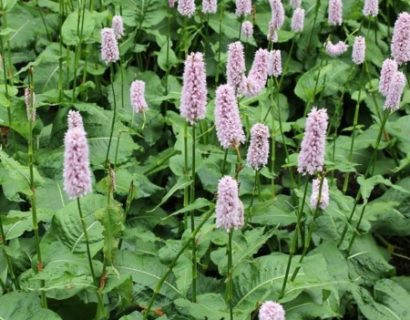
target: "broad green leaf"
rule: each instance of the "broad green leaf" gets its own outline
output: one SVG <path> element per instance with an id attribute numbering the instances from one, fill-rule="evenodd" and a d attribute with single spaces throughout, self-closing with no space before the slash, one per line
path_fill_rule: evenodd
<path id="1" fill-rule="evenodd" d="M 380 279 L 376 284 L 374 288 L 375 296 L 375 300 L 384 305 L 388 309 L 391 314 L 392 319 L 402 320 L 406 319 L 410 317 L 410 312 L 409 308 L 410 302 L 410 294 L 403 288 L 395 282 L 389 279 Z"/>

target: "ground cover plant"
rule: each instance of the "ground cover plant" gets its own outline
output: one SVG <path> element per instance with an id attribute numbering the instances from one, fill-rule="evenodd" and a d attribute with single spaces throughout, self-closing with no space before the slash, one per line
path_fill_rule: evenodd
<path id="1" fill-rule="evenodd" d="M 410 0 L 387 0 L 81 0 L 0 0 L 0 139 L 0 319 L 13 320 L 42 319 L 209 319 L 258 319 L 262 320 L 335 319 L 410 320 L 410 98 L 408 64 L 410 60 Z"/>

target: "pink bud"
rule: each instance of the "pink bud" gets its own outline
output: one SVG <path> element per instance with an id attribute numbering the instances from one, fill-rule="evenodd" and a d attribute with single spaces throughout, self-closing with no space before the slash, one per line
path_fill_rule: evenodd
<path id="1" fill-rule="evenodd" d="M 236 15 L 239 17 L 243 16 L 250 15 L 252 11 L 252 5 L 251 0 L 236 0 Z"/>
<path id="2" fill-rule="evenodd" d="M 130 90 L 130 99 L 134 112 L 138 113 L 145 112 L 148 108 L 148 106 L 145 99 L 145 82 L 138 80 L 136 80 L 132 82 Z"/>
<path id="3" fill-rule="evenodd" d="M 305 10 L 301 8 L 296 8 L 292 17 L 291 28 L 293 32 L 302 32 L 304 27 Z"/>
<path id="4" fill-rule="evenodd" d="M 202 0 L 202 12 L 206 14 L 209 13 L 216 13 L 217 11 L 217 0 Z"/>
<path id="5" fill-rule="evenodd" d="M 327 54 L 332 57 L 337 57 L 343 54 L 347 51 L 348 47 L 348 45 L 341 41 L 335 44 L 329 41 L 327 41 L 325 47 Z"/>
<path id="6" fill-rule="evenodd" d="M 245 137 L 242 125 L 234 91 L 232 87 L 229 84 L 218 86 L 216 93 L 215 122 L 218 140 L 224 149 L 231 147 L 236 147 L 245 141 Z"/>
<path id="7" fill-rule="evenodd" d="M 379 84 L 379 92 L 384 96 L 388 96 L 389 86 L 394 74 L 398 71 L 398 66 L 395 60 L 390 59 L 386 59 L 383 63 L 381 71 L 380 79 Z"/>
<path id="8" fill-rule="evenodd" d="M 259 123 L 256 124 L 251 127 L 251 138 L 250 145 L 248 149 L 247 158 L 247 162 L 248 166 L 255 170 L 259 170 L 263 167 L 268 163 L 269 149 L 269 129 L 266 125 Z"/>
<path id="9" fill-rule="evenodd" d="M 253 24 L 249 21 L 244 21 L 242 24 L 241 29 L 241 33 L 244 38 L 248 38 L 253 36 Z"/>
<path id="10" fill-rule="evenodd" d="M 216 224 L 217 228 L 223 228 L 227 231 L 234 229 L 241 229 L 244 225 L 244 214 L 243 205 L 239 197 L 238 190 L 238 184 L 236 180 L 229 176 L 225 176 L 221 178 L 218 184 L 217 200 L 216 205 Z"/>
<path id="11" fill-rule="evenodd" d="M 180 110 L 181 114 L 190 124 L 194 124 L 199 120 L 204 119 L 206 114 L 207 96 L 206 71 L 202 53 L 196 52 L 197 53 L 192 53 L 186 58 L 183 77 L 183 84 Z"/>
<path id="12" fill-rule="evenodd" d="M 393 36 L 391 46 L 392 55 L 398 64 L 400 65 L 403 63 L 410 61 L 410 14 L 406 12 L 401 12 L 399 16 L 395 23 L 394 28 Z"/>
<path id="13" fill-rule="evenodd" d="M 319 178 L 313 180 L 312 185 L 312 192 L 310 200 L 310 204 L 313 210 L 314 209 L 315 210 L 318 205 L 323 210 L 327 208 L 329 204 L 329 189 L 328 182 L 325 176 L 323 179 L 321 190 L 320 189 L 321 179 Z M 319 199 L 319 192 L 320 194 L 320 202 Z"/>
<path id="14" fill-rule="evenodd" d="M 262 304 L 262 305 L 259 310 L 259 320 L 285 320 L 285 311 L 282 306 L 281 304 L 271 301 L 267 301 Z"/>
<path id="15" fill-rule="evenodd" d="M 103 28 L 101 32 L 101 57 L 103 61 L 107 64 L 118 61 L 120 59 L 118 45 L 116 37 L 113 29 L 111 28 Z"/>
<path id="16" fill-rule="evenodd" d="M 303 174 L 307 173 L 312 175 L 323 170 L 324 160 L 325 155 L 326 133 L 328 122 L 328 117 L 326 109 L 318 109 L 313 107 L 307 118 L 304 137 L 302 141 L 300 154 L 298 160 L 298 172 Z"/>
<path id="17" fill-rule="evenodd" d="M 64 168 L 63 172 L 64 180 L 64 189 L 70 198 L 71 199 L 81 197 L 92 191 L 91 172 L 89 165 L 89 151 L 86 137 L 86 133 L 83 127 L 81 126 L 70 127 L 75 123 L 77 123 L 78 117 L 81 119 L 79 113 L 72 111 L 69 115 L 69 128 L 65 135 L 64 142 L 65 147 L 64 158 Z"/>
<path id="18" fill-rule="evenodd" d="M 396 72 L 395 72 L 391 80 L 385 102 L 384 107 L 385 110 L 395 111 L 399 109 L 400 105 L 401 96 L 402 96 L 404 88 L 406 84 L 406 80 L 405 76 L 402 72 L 398 71 Z"/>
<path id="19" fill-rule="evenodd" d="M 356 38 L 355 36 L 355 41 L 353 47 L 352 56 L 352 60 L 355 64 L 359 65 L 363 63 L 365 61 L 366 43 L 365 38 L 361 36 L 357 36 Z"/>
<path id="20" fill-rule="evenodd" d="M 195 1 L 193 0 L 179 0 L 178 3 L 178 7 L 177 9 L 179 13 L 183 16 L 191 17 L 194 15 L 196 7 L 195 6 Z"/>
<path id="21" fill-rule="evenodd" d="M 363 14 L 366 16 L 371 16 L 375 17 L 378 15 L 379 7 L 378 0 L 365 0 L 364 6 L 363 9 Z"/>
<path id="22" fill-rule="evenodd" d="M 343 22 L 343 5 L 342 0 L 329 0 L 328 11 L 328 20 L 330 25 L 335 25 L 333 26 L 341 25 Z"/>
<path id="23" fill-rule="evenodd" d="M 270 52 L 270 54 L 268 66 L 268 75 L 270 76 L 274 76 L 275 78 L 279 77 L 282 73 L 282 68 L 281 51 L 279 50 L 274 50 Z"/>
<path id="24" fill-rule="evenodd" d="M 35 103 L 36 97 L 35 93 L 30 90 L 31 89 L 27 87 L 26 89 L 25 87 L 24 97 L 26 108 L 27 117 L 28 121 L 30 121 L 34 123 L 36 119 L 36 110 Z"/>
<path id="25" fill-rule="evenodd" d="M 241 86 L 244 77 L 245 69 L 245 63 L 244 48 L 241 42 L 237 41 L 238 42 L 231 43 L 228 47 L 227 70 L 227 83 L 233 87 L 236 93 Z"/>
<path id="26" fill-rule="evenodd" d="M 112 20 L 112 28 L 114 31 L 116 38 L 117 39 L 121 39 L 124 35 L 124 31 L 123 20 L 121 16 L 114 16 Z"/>

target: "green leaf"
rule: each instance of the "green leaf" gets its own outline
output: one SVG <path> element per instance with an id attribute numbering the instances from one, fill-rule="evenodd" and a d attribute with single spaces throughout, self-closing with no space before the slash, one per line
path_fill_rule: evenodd
<path id="1" fill-rule="evenodd" d="M 182 299 L 178 299 L 174 302 L 179 312 L 193 319 L 210 319 L 215 320 L 228 319 L 229 315 L 227 312 L 227 307 L 222 296 L 218 294 L 205 294 L 197 296 L 197 303 L 193 303 L 188 300 Z"/>
<path id="2" fill-rule="evenodd" d="M 404 320 L 410 318 L 410 312 L 409 308 L 410 304 L 410 294 L 402 287 L 395 282 L 389 279 L 380 279 L 376 284 L 374 288 L 374 292 L 375 300 L 384 305 L 388 310 L 391 314 L 391 319 Z"/>
<path id="3" fill-rule="evenodd" d="M 71 12 L 65 20 L 62 27 L 61 33 L 63 41 L 66 45 L 77 45 L 80 41 L 79 35 L 80 31 L 80 24 L 82 20 L 82 16 L 79 20 L 79 14 L 78 10 L 73 10 L 75 11 Z M 92 12 L 91 14 L 87 9 L 84 14 L 84 21 L 82 37 L 83 41 L 87 40 L 92 34 L 95 27 L 95 22 Z"/>
<path id="4" fill-rule="evenodd" d="M 404 193 L 409 193 L 409 191 L 401 187 L 394 184 L 389 180 L 384 178 L 380 175 L 377 175 L 370 178 L 366 179 L 365 179 L 361 176 L 357 179 L 359 184 L 360 184 L 360 188 L 361 194 L 365 202 L 368 200 L 375 186 L 379 184 L 382 184 L 393 188 Z"/>

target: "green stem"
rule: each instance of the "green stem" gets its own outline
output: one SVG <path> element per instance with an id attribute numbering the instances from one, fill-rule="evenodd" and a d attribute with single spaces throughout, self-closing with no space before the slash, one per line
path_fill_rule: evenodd
<path id="1" fill-rule="evenodd" d="M 315 14 L 313 24 L 312 29 L 309 35 L 308 43 L 306 49 L 307 53 L 309 51 L 312 38 L 317 21 L 319 11 L 321 3 L 321 1 L 320 0 L 316 0 Z"/>
<path id="2" fill-rule="evenodd" d="M 75 102 L 76 98 L 77 75 L 78 67 L 79 60 L 80 60 L 82 44 L 83 37 L 83 33 L 85 14 L 85 9 L 86 1 L 82 0 L 82 5 L 81 9 L 79 9 L 77 25 L 77 32 L 79 37 L 79 41 L 75 51 L 74 66 L 73 84 L 72 97 L 72 102 Z"/>
<path id="3" fill-rule="evenodd" d="M 225 149 L 224 153 L 224 157 L 222 166 L 221 175 L 222 173 L 222 177 L 225 173 L 226 166 L 228 153 L 229 149 Z"/>
<path id="4" fill-rule="evenodd" d="M 231 229 L 228 233 L 228 243 L 227 247 L 228 263 L 227 284 L 227 303 L 229 307 L 230 320 L 233 320 L 233 280 L 232 282 L 233 276 L 233 267 L 232 250 L 232 246 L 233 230 Z"/>
<path id="5" fill-rule="evenodd" d="M 105 162 L 106 167 L 108 167 L 110 150 L 111 148 L 112 140 L 114 129 L 116 117 L 117 109 L 116 103 L 116 99 L 114 85 L 114 69 L 113 64 L 110 64 L 110 78 L 112 90 L 113 98 L 113 104 L 114 106 L 113 115 L 110 133 L 109 141 L 107 149 L 106 157 Z"/>
<path id="6" fill-rule="evenodd" d="M 247 219 L 248 221 L 252 216 L 253 207 L 254 199 L 256 194 L 256 190 L 258 181 L 259 170 L 255 170 L 255 174 L 254 183 L 252 194 L 251 200 L 248 208 L 249 216 Z"/>
<path id="7" fill-rule="evenodd" d="M 59 0 L 59 80 L 58 82 L 59 100 L 60 105 L 62 101 L 63 89 L 63 53 L 62 32 L 62 28 L 64 20 L 63 12 L 64 10 L 64 0 Z"/>
<path id="8" fill-rule="evenodd" d="M 195 180 L 196 172 L 195 163 L 196 161 L 195 156 L 196 149 L 195 130 L 196 126 L 197 125 L 193 124 L 192 129 L 192 172 L 191 177 L 192 181 L 190 193 L 190 203 L 194 202 L 195 196 L 195 186 L 196 178 Z M 196 241 L 195 236 L 192 240 L 192 301 L 196 303 L 196 296 L 197 264 L 196 245 Z M 195 210 L 192 210 L 190 215 L 191 221 L 191 232 L 194 232 L 195 228 L 195 219 L 194 221 L 195 214 Z"/>
<path id="9" fill-rule="evenodd" d="M 6 57 L 4 49 L 3 39 L 1 35 L 0 38 L 0 47 L 3 63 L 3 76 L 5 88 L 5 97 L 7 101 L 10 101 L 10 98 L 8 88 L 8 83 Z M 10 104 L 7 108 L 8 122 L 8 124 L 11 131 L 12 120 L 11 111 L 11 107 Z"/>
<path id="10" fill-rule="evenodd" d="M 193 232 L 190 237 L 185 243 L 179 251 L 169 266 L 167 271 L 163 275 L 156 285 L 154 292 L 146 309 L 144 312 L 143 319 L 146 320 L 148 317 L 154 302 L 161 289 L 163 284 L 166 280 L 169 275 L 172 271 L 180 257 L 186 249 L 191 243 L 193 239 L 195 239 L 197 235 L 207 221 L 213 214 L 213 210 L 209 210 L 205 215 L 203 219 Z"/>
<path id="11" fill-rule="evenodd" d="M 222 25 L 224 9 L 224 3 L 223 0 L 219 7 L 219 24 L 218 43 L 218 57 L 216 69 L 216 74 L 215 81 L 218 85 L 219 81 L 219 74 L 221 62 L 221 54 L 222 50 L 221 46 L 222 40 Z"/>

